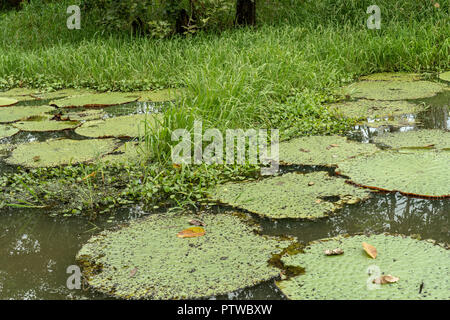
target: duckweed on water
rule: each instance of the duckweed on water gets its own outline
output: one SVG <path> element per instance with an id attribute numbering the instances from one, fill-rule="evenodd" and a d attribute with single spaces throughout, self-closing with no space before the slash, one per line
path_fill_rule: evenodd
<path id="1" fill-rule="evenodd" d="M 362 153 L 373 153 L 379 149 L 373 144 L 365 144 L 348 140 L 347 138 L 339 136 L 311 136 L 309 137 L 296 138 L 286 142 L 280 143 L 279 150 L 280 155 L 279 158 L 281 162 L 285 164 L 308 165 L 333 166 L 338 162 L 350 157 L 353 157 Z"/>
<path id="2" fill-rule="evenodd" d="M 305 248 L 303 253 L 282 258 L 282 262 L 286 265 L 301 267 L 305 269 L 305 273 L 287 280 L 277 282 L 277 285 L 288 298 L 305 300 L 318 299 L 356 300 L 373 299 L 441 299 L 446 300 L 450 299 L 450 250 L 426 241 L 420 241 L 407 237 L 380 234 L 369 236 L 340 237 L 315 241 Z M 389 274 L 399 278 L 396 283 L 386 284 L 377 286 L 371 282 L 381 275 Z M 362 241 L 375 246 L 378 252 L 376 259 L 372 259 L 363 251 Z M 342 248 L 345 253 L 341 255 L 327 256 L 323 253 L 326 249 Z"/>
<path id="3" fill-rule="evenodd" d="M 337 210 L 345 203 L 355 203 L 370 196 L 370 193 L 365 190 L 346 184 L 344 179 L 329 176 L 326 172 L 316 172 L 307 174 L 288 173 L 281 176 L 254 182 L 228 183 L 218 186 L 210 192 L 211 198 L 225 204 L 244 209 L 256 214 L 276 219 L 285 218 L 291 218 L 312 219 L 324 217 Z"/>
<path id="4" fill-rule="evenodd" d="M 183 215 L 157 214 L 141 221 L 134 221 L 128 226 L 115 231 L 106 231 L 90 239 L 77 254 L 77 260 L 81 266 L 90 286 L 103 293 L 124 299 L 193 299 L 223 294 L 251 286 L 278 276 L 281 271 L 268 263 L 272 255 L 280 252 L 292 243 L 261 236 L 254 233 L 255 229 L 234 215 L 228 214 Z M 199 219 L 205 223 L 206 235 L 194 238 L 178 238 L 177 233 L 187 228 L 191 219 Z"/>

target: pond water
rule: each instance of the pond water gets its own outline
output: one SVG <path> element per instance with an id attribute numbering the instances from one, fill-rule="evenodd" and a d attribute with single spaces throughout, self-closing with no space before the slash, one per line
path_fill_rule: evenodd
<path id="1" fill-rule="evenodd" d="M 0 299 L 108 299 L 108 297 L 88 290 L 69 290 L 66 285 L 68 275 L 66 271 L 67 267 L 75 264 L 75 255 L 84 243 L 93 235 L 106 228 L 110 228 L 130 220 L 142 217 L 146 213 L 138 207 L 118 209 L 112 217 L 104 216 L 92 221 L 86 217 L 51 217 L 46 210 L 32 209 L 0 209 Z M 253 217 L 261 226 L 263 235 L 289 235 L 297 237 L 300 242 L 306 243 L 312 240 L 348 233 L 352 234 L 366 232 L 388 232 L 419 236 L 423 239 L 431 238 L 438 241 L 450 243 L 450 199 L 430 200 L 406 197 L 399 194 L 376 193 L 368 201 L 345 207 L 332 217 L 315 221 L 288 220 L 276 221 L 268 219 Z M 360 141 L 371 142 L 372 137 L 386 131 L 405 131 L 420 128 L 438 128 L 450 130 L 449 106 L 450 90 L 435 97 L 417 102 L 432 105 L 429 109 L 416 115 L 408 115 L 411 124 L 400 127 L 374 128 L 358 125 L 348 136 Z M 284 298 L 271 280 L 256 286 L 210 299 L 280 299 Z M 43 141 L 49 138 L 64 137 L 75 139 L 83 139 L 71 130 L 50 134 L 20 133 L 10 138 L 1 140 L 0 143 L 15 143 L 38 140 Z M 158 111 L 164 108 L 164 104 L 133 103 L 119 107 L 106 108 L 108 115 L 117 115 Z M 323 168 L 299 167 L 284 169 L 288 171 L 296 170 L 303 171 L 326 170 Z M 6 165 L 0 161 L 0 173 L 14 168 Z M 21 105 L 32 104 L 28 102 Z M 45 104 L 46 100 L 39 103 Z"/>

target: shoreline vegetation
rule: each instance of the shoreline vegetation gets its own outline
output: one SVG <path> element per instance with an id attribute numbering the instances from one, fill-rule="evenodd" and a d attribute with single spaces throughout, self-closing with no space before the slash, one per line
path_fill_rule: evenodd
<path id="1" fill-rule="evenodd" d="M 259 178 L 259 167 L 255 165 L 211 165 L 173 166 L 170 160 L 171 132 L 180 128 L 192 131 L 196 120 L 202 120 L 205 129 L 216 128 L 222 131 L 237 128 L 279 128 L 281 140 L 316 134 L 341 134 L 349 131 L 355 120 L 341 117 L 326 105 L 346 98 L 336 91 L 364 75 L 380 72 L 409 72 L 420 73 L 431 78 L 449 68 L 450 47 L 449 2 L 444 0 L 437 9 L 431 1 L 377 2 L 382 9 L 382 26 L 380 30 L 367 30 L 365 9 L 369 4 L 347 0 L 306 2 L 301 1 L 293 5 L 291 1 L 267 2 L 257 10 L 257 26 L 219 30 L 200 31 L 193 35 L 175 36 L 159 39 L 127 32 L 114 32 L 103 29 L 96 24 L 99 17 L 92 13 L 83 13 L 81 30 L 70 30 L 66 28 L 67 6 L 79 2 L 63 0 L 49 3 L 31 1 L 20 10 L 0 11 L 0 91 L 21 87 L 37 88 L 46 91 L 68 88 L 90 88 L 100 92 L 181 89 L 182 95 L 170 103 L 155 126 L 147 129 L 140 138 L 144 146 L 140 153 L 145 162 L 115 166 L 102 163 L 42 169 L 18 169 L 10 173 L 0 167 L 0 209 L 8 207 L 52 208 L 53 212 L 74 215 L 83 214 L 93 216 L 111 211 L 114 207 L 136 203 L 144 204 L 148 209 L 196 207 L 209 204 L 205 191 L 219 183 Z"/>

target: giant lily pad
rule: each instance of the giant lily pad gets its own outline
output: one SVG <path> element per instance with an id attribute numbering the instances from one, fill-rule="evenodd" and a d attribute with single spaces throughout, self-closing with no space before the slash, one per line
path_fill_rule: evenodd
<path id="1" fill-rule="evenodd" d="M 378 101 L 361 99 L 356 101 L 341 102 L 330 105 L 330 108 L 337 111 L 346 117 L 350 118 L 361 119 L 387 117 L 397 116 L 416 113 L 423 110 L 424 108 L 416 104 L 405 101 Z"/>
<path id="2" fill-rule="evenodd" d="M 116 149 L 117 141 L 113 139 L 92 140 L 79 140 L 62 139 L 58 140 L 50 140 L 43 142 L 34 142 L 18 145 L 9 157 L 5 161 L 10 164 L 19 165 L 26 167 L 49 167 L 93 161 L 110 152 Z"/>
<path id="3" fill-rule="evenodd" d="M 361 156 L 341 162 L 336 170 L 338 173 L 349 177 L 352 182 L 358 185 L 374 189 L 389 191 L 397 191 L 403 194 L 416 196 L 442 198 L 450 197 L 450 172 L 449 168 L 450 158 L 450 152 L 446 151 L 436 152 L 435 151 L 415 152 L 415 150 L 409 150 L 408 152 L 392 151 L 383 151 L 370 155 Z"/>
<path id="4" fill-rule="evenodd" d="M 0 123 L 6 123 L 13 122 L 25 119 L 30 117 L 42 115 L 55 109 L 49 106 L 15 106 L 10 108 L 0 108 Z"/>
<path id="5" fill-rule="evenodd" d="M 17 129 L 7 125 L 0 125 L 0 139 L 1 139 L 12 136 L 13 135 L 19 132 Z"/>
<path id="6" fill-rule="evenodd" d="M 0 97 L 0 107 L 6 107 L 14 105 L 18 103 L 19 101 L 15 99 L 11 98 L 4 97 Z"/>
<path id="7" fill-rule="evenodd" d="M 280 143 L 279 148 L 279 158 L 282 163 L 287 164 L 310 165 L 333 166 L 339 161 L 363 153 L 372 153 L 378 150 L 376 146 L 372 144 L 366 144 L 348 140 L 344 137 L 336 136 L 311 136 L 309 137 L 303 137 Z"/>
<path id="8" fill-rule="evenodd" d="M 374 138 L 374 142 L 383 144 L 393 148 L 427 147 L 433 148 L 440 149 L 450 148 L 450 132 L 435 129 L 437 130 L 422 130 L 392 133 L 388 133 L 378 136 Z"/>
<path id="9" fill-rule="evenodd" d="M 396 100 L 415 99 L 431 97 L 444 90 L 443 84 L 426 81 L 362 81 L 353 84 L 347 87 L 347 91 L 354 92 L 350 95 L 355 98 L 359 98 L 379 100 Z"/>
<path id="10" fill-rule="evenodd" d="M 404 72 L 389 73 L 385 72 L 387 73 L 377 73 L 360 77 L 360 80 L 381 81 L 416 81 L 421 80 L 422 76 L 420 74 L 412 73 L 402 73 Z"/>
<path id="11" fill-rule="evenodd" d="M 450 250 L 426 241 L 421 241 L 402 236 L 381 235 L 340 237 L 315 241 L 305 248 L 303 253 L 281 258 L 285 265 L 304 268 L 304 274 L 276 283 L 282 292 L 290 299 L 301 300 L 364 300 L 431 299 L 439 299 L 446 300 L 450 299 L 450 263 Z M 372 282 L 383 274 L 389 274 L 399 278 L 397 282 L 388 284 L 377 285 Z M 378 254 L 376 259 L 371 259 L 364 251 L 362 247 L 363 241 L 377 248 Z M 323 251 L 340 247 L 345 252 L 341 255 L 326 256 Z"/>
<path id="12" fill-rule="evenodd" d="M 60 99 L 65 98 L 71 96 L 79 96 L 88 94 L 92 94 L 93 92 L 92 90 L 84 89 L 76 89 L 68 88 L 70 89 L 65 89 L 48 92 L 37 92 L 30 95 L 33 97 L 39 99 L 46 99 L 44 100 L 53 99 Z"/>
<path id="13" fill-rule="evenodd" d="M 446 71 L 448 72 L 441 73 L 439 76 L 440 79 L 445 81 L 450 82 L 450 71 Z"/>
<path id="14" fill-rule="evenodd" d="M 132 142 L 127 142 L 114 151 L 113 153 L 105 155 L 100 161 L 106 163 L 117 164 L 138 163 L 142 161 L 145 161 L 146 157 L 145 153 L 143 151 L 143 146 L 136 142 L 130 141 Z"/>
<path id="15" fill-rule="evenodd" d="M 162 89 L 164 90 L 152 91 L 141 91 L 126 93 L 130 96 L 134 96 L 139 98 L 138 101 L 143 102 L 164 102 L 173 100 L 179 96 L 180 96 L 181 92 L 183 92 L 179 89 Z"/>
<path id="16" fill-rule="evenodd" d="M 214 199 L 226 204 L 243 209 L 256 214 L 276 219 L 285 218 L 293 218 L 312 219 L 324 217 L 338 209 L 345 203 L 355 203 L 362 199 L 369 198 L 369 193 L 362 189 L 357 188 L 345 183 L 344 179 L 329 176 L 326 172 L 315 172 L 307 174 L 288 173 L 278 177 L 270 178 L 255 182 L 233 183 L 228 183 L 218 186 L 210 192 L 210 196 Z"/>
<path id="17" fill-rule="evenodd" d="M 31 96 L 36 90 L 25 88 L 15 88 L 7 91 L 1 92 L 0 93 L 0 97 L 7 98 L 11 98 L 20 101 L 36 100 Z"/>
<path id="18" fill-rule="evenodd" d="M 200 217 L 205 224 L 205 235 L 193 238 L 177 238 L 178 233 L 190 226 L 188 220 L 200 218 L 196 216 L 158 214 L 144 220 L 132 222 L 129 226 L 110 232 L 106 231 L 90 239 L 77 254 L 77 260 L 83 267 L 83 271 L 90 286 L 101 292 L 122 299 L 192 299 L 224 294 L 268 280 L 279 275 L 280 270 L 269 265 L 268 261 L 274 253 L 278 253 L 290 243 L 256 235 L 253 228 L 244 223 L 241 219 L 232 215 L 218 214 L 208 214 Z"/>
<path id="19" fill-rule="evenodd" d="M 63 131 L 61 130 L 73 129 L 79 126 L 81 122 L 75 121 L 61 121 L 51 120 L 53 116 L 47 115 L 45 116 L 38 116 L 32 117 L 24 121 L 14 123 L 13 126 L 21 131 L 40 132 Z"/>
<path id="20" fill-rule="evenodd" d="M 6 154 L 13 149 L 13 146 L 8 144 L 0 144 L 0 157 L 8 155 Z"/>
<path id="21" fill-rule="evenodd" d="M 97 110 L 87 110 L 83 111 L 73 112 L 66 113 L 61 116 L 64 118 L 68 118 L 73 121 L 82 121 L 97 120 L 101 119 L 106 115 L 104 111 L 96 109 Z"/>
<path id="22" fill-rule="evenodd" d="M 138 114 L 140 115 L 121 116 L 119 117 L 109 118 L 105 120 L 90 121 L 85 123 L 80 127 L 76 129 L 76 133 L 83 136 L 100 138 L 107 137 L 137 137 L 141 134 L 144 134 L 145 126 L 145 121 L 151 125 L 154 120 L 154 115 Z"/>
<path id="23" fill-rule="evenodd" d="M 50 102 L 50 104 L 59 107 L 69 107 L 67 108 L 76 107 L 104 107 L 123 104 L 133 102 L 138 100 L 138 97 L 130 96 L 130 94 L 117 92 L 111 92 L 109 93 L 87 94 L 70 97 L 63 99 L 57 100 Z"/>

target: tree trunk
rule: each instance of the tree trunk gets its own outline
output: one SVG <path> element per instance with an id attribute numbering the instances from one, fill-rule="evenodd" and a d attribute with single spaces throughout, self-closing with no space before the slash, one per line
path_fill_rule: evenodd
<path id="1" fill-rule="evenodd" d="M 237 25 L 255 25 L 256 23 L 256 0 L 237 0 L 236 7 L 236 19 Z"/>
<path id="2" fill-rule="evenodd" d="M 185 9 L 181 9 L 178 14 L 176 21 L 175 32 L 178 34 L 183 34 L 186 30 L 189 24 L 189 16 L 186 10 Z"/>

